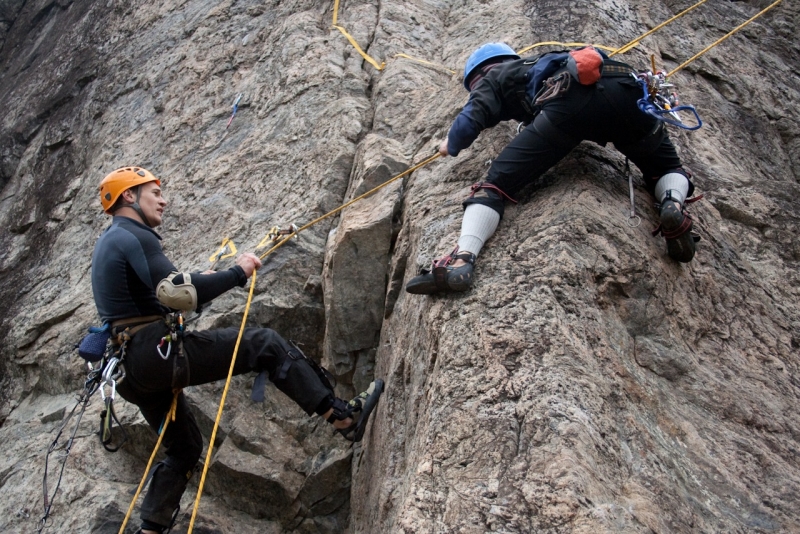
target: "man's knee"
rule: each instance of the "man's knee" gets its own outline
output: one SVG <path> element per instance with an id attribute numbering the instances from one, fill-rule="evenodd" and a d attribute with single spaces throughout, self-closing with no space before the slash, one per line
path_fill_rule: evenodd
<path id="1" fill-rule="evenodd" d="M 266 365 L 260 366 L 258 370 L 266 370 L 270 380 L 277 388 L 288 396 L 310 415 L 316 412 L 324 400 L 333 393 L 333 387 L 330 383 L 325 372 L 315 361 L 308 357 L 297 347 L 289 343 L 272 330 L 264 329 L 262 340 L 270 345 L 263 348 L 272 355 L 266 359 Z"/>

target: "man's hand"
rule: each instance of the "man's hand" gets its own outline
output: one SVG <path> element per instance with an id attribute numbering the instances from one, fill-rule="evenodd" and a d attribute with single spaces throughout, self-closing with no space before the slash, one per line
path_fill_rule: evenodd
<path id="1" fill-rule="evenodd" d="M 237 257 L 236 264 L 240 266 L 244 271 L 246 278 L 250 278 L 255 270 L 262 267 L 262 263 L 258 256 L 252 253 L 245 253 Z"/>
<path id="2" fill-rule="evenodd" d="M 443 156 L 447 156 L 449 155 L 448 148 L 448 142 L 446 138 L 440 145 L 439 149 L 439 153 Z"/>

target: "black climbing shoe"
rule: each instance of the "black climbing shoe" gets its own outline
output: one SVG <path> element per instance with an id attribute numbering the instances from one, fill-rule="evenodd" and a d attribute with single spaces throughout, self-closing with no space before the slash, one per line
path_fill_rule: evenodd
<path id="1" fill-rule="evenodd" d="M 336 429 L 336 432 L 341 433 L 343 437 L 349 441 L 358 442 L 362 440 L 370 416 L 377 405 L 384 390 L 384 381 L 380 379 L 376 379 L 370 385 L 367 390 L 361 393 L 347 403 L 349 412 L 348 416 L 353 418 L 354 422 L 350 427 L 342 429 Z"/>
<path id="2" fill-rule="evenodd" d="M 457 254 L 457 248 L 450 254 L 434 261 L 431 269 L 422 269 L 419 275 L 411 279 L 406 286 L 406 292 L 414 294 L 431 294 L 442 291 L 449 291 L 462 292 L 468 290 L 473 282 L 473 273 L 476 256 L 468 251 Z M 453 267 L 449 265 L 456 260 L 462 260 L 467 263 L 459 267 Z"/>
<path id="3" fill-rule="evenodd" d="M 665 200 L 660 207 L 660 225 L 654 230 L 653 235 L 661 234 L 666 238 L 668 256 L 679 262 L 688 263 L 693 259 L 696 249 L 695 243 L 701 239 L 697 235 L 691 232 L 693 225 L 692 218 L 677 204 L 670 200 Z"/>

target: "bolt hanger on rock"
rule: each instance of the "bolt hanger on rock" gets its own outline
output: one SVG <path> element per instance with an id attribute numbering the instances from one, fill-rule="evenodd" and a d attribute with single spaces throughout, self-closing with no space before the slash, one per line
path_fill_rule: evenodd
<path id="1" fill-rule="evenodd" d="M 239 93 L 236 98 L 232 106 L 232 114 L 226 126 L 226 130 L 229 127 L 233 119 L 236 115 L 238 108 L 238 106 L 243 96 L 243 93 Z"/>

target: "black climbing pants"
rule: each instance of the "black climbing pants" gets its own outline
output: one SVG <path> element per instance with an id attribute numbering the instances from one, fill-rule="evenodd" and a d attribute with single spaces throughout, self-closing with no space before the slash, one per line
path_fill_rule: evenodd
<path id="1" fill-rule="evenodd" d="M 239 329 L 232 328 L 192 332 L 185 334 L 183 342 L 183 361 L 174 343 L 167 359 L 162 358 L 157 349 L 159 342 L 169 332 L 165 322 L 159 321 L 140 330 L 128 344 L 125 360 L 126 379 L 116 389 L 122 397 L 138 406 L 150 426 L 156 431 L 160 429 L 173 398 L 173 389 L 213 382 L 227 377 Z M 290 353 L 297 354 L 291 345 L 273 330 L 265 328 L 246 328 L 243 334 L 234 370 L 236 375 L 252 371 L 266 371 L 274 384 L 300 406 L 307 414 L 323 413 L 333 405 L 333 393 L 321 380 L 304 358 L 293 358 Z M 163 442 L 167 450 L 167 457 L 154 468 L 149 489 L 141 508 L 141 517 L 144 522 L 165 526 L 169 524 L 193 470 L 202 453 L 203 440 L 195 419 L 184 396 L 180 392 L 175 420 L 169 423 Z M 166 353 L 166 345 L 161 347 L 162 353 Z"/>
<path id="2" fill-rule="evenodd" d="M 647 188 L 652 192 L 659 177 L 671 171 L 682 172 L 680 159 L 661 122 L 639 110 L 636 102 L 642 95 L 642 88 L 630 77 L 604 77 L 594 85 L 584 86 L 573 80 L 564 96 L 546 102 L 534 120 L 511 141 L 491 164 L 486 182 L 496 186 L 512 198 L 562 159 L 583 140 L 604 144 L 611 142 L 642 171 Z M 489 191 L 488 197 L 467 199 L 464 204 L 479 203 L 488 205 L 503 215 L 503 201 L 496 193 Z"/>

